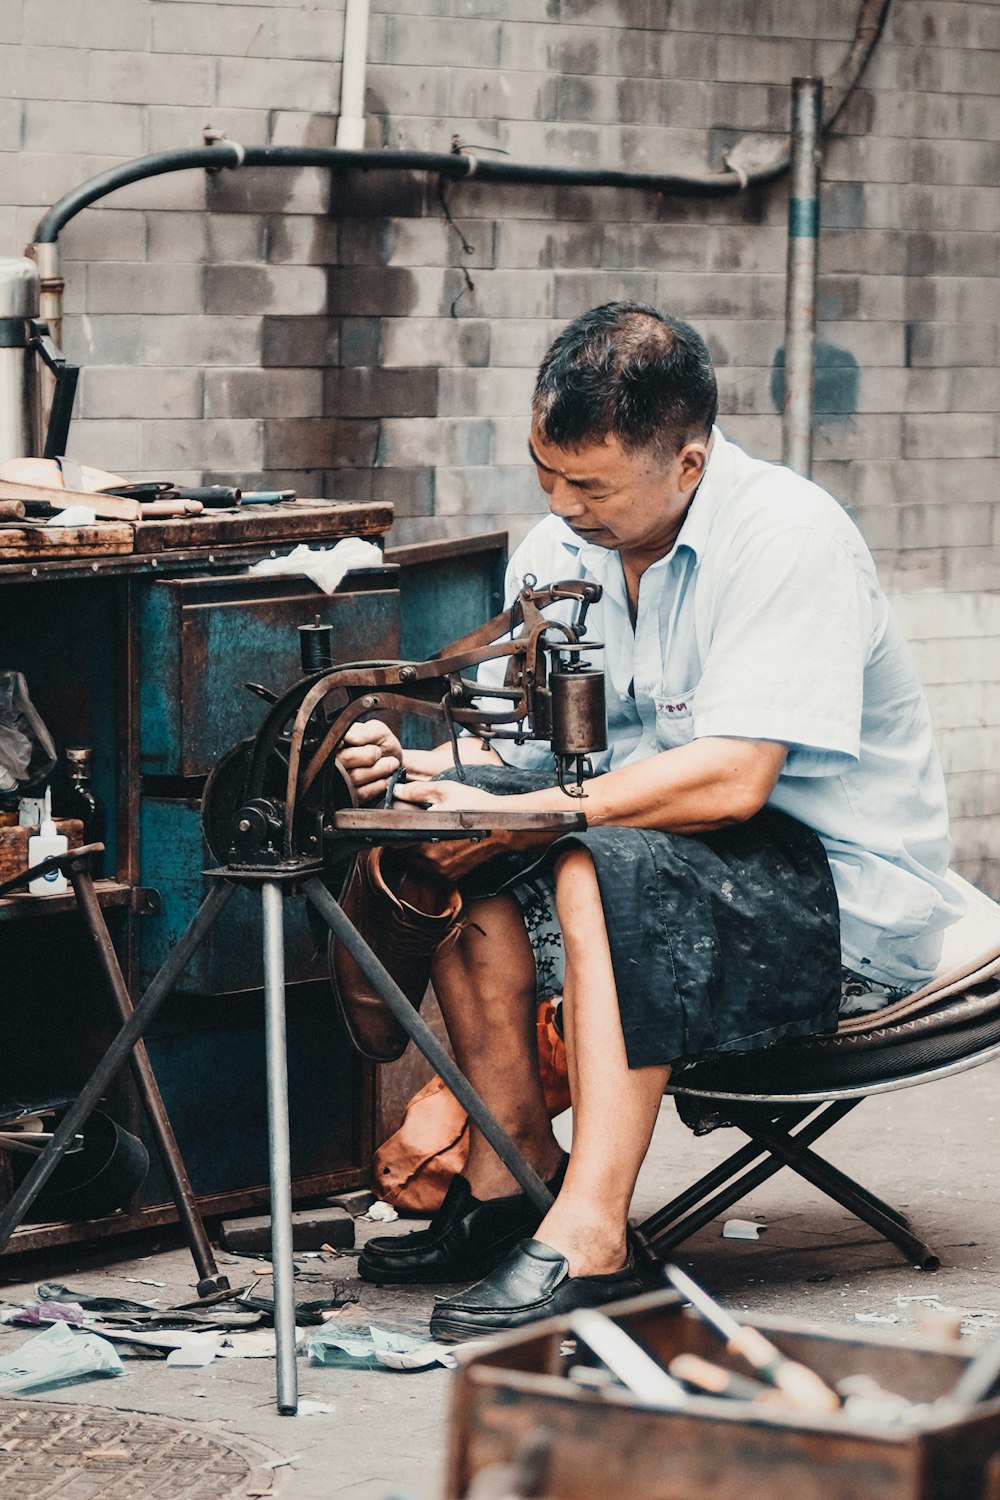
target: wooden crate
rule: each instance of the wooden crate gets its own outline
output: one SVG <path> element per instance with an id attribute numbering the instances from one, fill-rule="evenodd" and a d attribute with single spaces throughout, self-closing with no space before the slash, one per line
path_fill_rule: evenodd
<path id="1" fill-rule="evenodd" d="M 591 1392 L 565 1377 L 576 1356 L 565 1352 L 566 1320 L 553 1320 L 462 1357 L 453 1392 L 447 1498 L 460 1500 L 482 1468 L 510 1461 L 528 1434 L 542 1430 L 549 1446 L 539 1493 L 549 1500 L 604 1500 L 618 1495 L 651 1500 L 923 1500 L 1000 1500 L 1000 1458 L 991 1466 L 991 1455 L 1000 1454 L 1000 1398 L 979 1405 L 972 1414 L 953 1421 L 929 1411 L 915 1428 L 862 1427 L 842 1413 L 812 1417 L 778 1408 L 694 1396 L 683 1412 L 659 1412 L 635 1406 L 625 1392 Z M 754 1320 L 783 1352 L 809 1366 L 831 1384 L 850 1374 L 863 1374 L 916 1402 L 931 1402 L 951 1389 L 971 1356 L 957 1343 L 907 1344 L 879 1334 L 842 1335 L 775 1318 Z M 608 1309 L 611 1315 L 665 1365 L 679 1352 L 690 1351 L 737 1370 L 709 1329 L 672 1292 L 657 1292 Z"/>

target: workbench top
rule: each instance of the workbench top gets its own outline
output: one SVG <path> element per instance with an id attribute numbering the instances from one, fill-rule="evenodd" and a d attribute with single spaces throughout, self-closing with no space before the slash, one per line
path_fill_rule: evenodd
<path id="1" fill-rule="evenodd" d="M 139 573 L 219 563 L 237 565 L 258 560 L 261 556 L 296 544 L 331 543 L 348 536 L 371 538 L 384 535 L 392 524 L 392 504 L 313 499 L 302 499 L 269 505 L 257 504 L 225 510 L 207 509 L 198 516 L 153 519 L 124 523 L 119 521 L 95 522 L 76 546 L 69 534 L 58 543 L 59 528 L 38 527 L 19 530 L 16 521 L 8 525 L 12 545 L 5 556 L 3 545 L 4 529 L 0 529 L 0 582 L 32 581 L 38 578 Z M 26 550 L 25 539 L 44 532 L 36 551 Z M 124 551 L 122 539 L 125 528 L 130 534 L 131 545 Z"/>

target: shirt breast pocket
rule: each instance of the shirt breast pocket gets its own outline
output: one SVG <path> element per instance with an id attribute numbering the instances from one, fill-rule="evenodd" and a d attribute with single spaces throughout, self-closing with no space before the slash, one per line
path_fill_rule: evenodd
<path id="1" fill-rule="evenodd" d="M 689 693 L 672 696 L 660 694 L 655 698 L 657 743 L 664 749 L 673 748 L 689 743 L 694 735 L 693 702 L 694 693 L 693 688 Z"/>

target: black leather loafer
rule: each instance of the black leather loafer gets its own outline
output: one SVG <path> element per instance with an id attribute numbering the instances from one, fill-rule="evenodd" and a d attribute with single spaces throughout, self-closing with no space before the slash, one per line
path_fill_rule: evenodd
<path id="1" fill-rule="evenodd" d="M 534 1239 L 527 1239 L 514 1249 L 491 1275 L 455 1298 L 437 1299 L 430 1321 L 431 1337 L 446 1343 L 502 1334 L 542 1319 L 567 1313 L 582 1307 L 592 1308 L 639 1294 L 642 1287 L 631 1260 L 620 1270 L 609 1274 L 571 1277 L 567 1260 L 561 1253 Z"/>
<path id="2" fill-rule="evenodd" d="M 482 1201 L 473 1195 L 467 1179 L 460 1174 L 454 1176 L 441 1206 L 426 1229 L 399 1236 L 381 1236 L 367 1241 L 357 1261 L 360 1277 L 374 1283 L 422 1284 L 449 1283 L 480 1278 L 497 1266 L 512 1247 L 536 1230 L 544 1215 L 524 1193 Z M 554 1195 L 561 1189 L 568 1158 L 564 1158 L 561 1167 L 547 1185 Z"/>

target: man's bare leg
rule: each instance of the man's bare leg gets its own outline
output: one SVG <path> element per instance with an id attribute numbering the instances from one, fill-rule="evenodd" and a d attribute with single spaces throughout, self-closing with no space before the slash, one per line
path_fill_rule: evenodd
<path id="1" fill-rule="evenodd" d="M 670 1067 L 628 1068 L 605 921 L 594 867 L 587 852 L 577 849 L 562 856 L 557 867 L 557 907 L 567 955 L 563 1010 L 574 1121 L 572 1154 L 563 1188 L 535 1235 L 538 1240 L 566 1256 L 572 1276 L 606 1274 L 620 1269 L 627 1260 L 626 1229 L 628 1211 L 638 1172 L 647 1151 Z"/>
<path id="2" fill-rule="evenodd" d="M 434 965 L 433 984 L 459 1066 L 544 1181 L 552 1177 L 563 1157 L 552 1131 L 540 1079 L 537 1048 L 535 970 L 534 959 L 519 906 L 511 896 L 499 896 L 472 904 L 467 911 L 470 921 L 457 945 Z M 520 1187 L 479 1132 L 472 1129 L 468 1161 L 464 1173 L 476 1198 L 483 1200 L 517 1193 Z"/>

